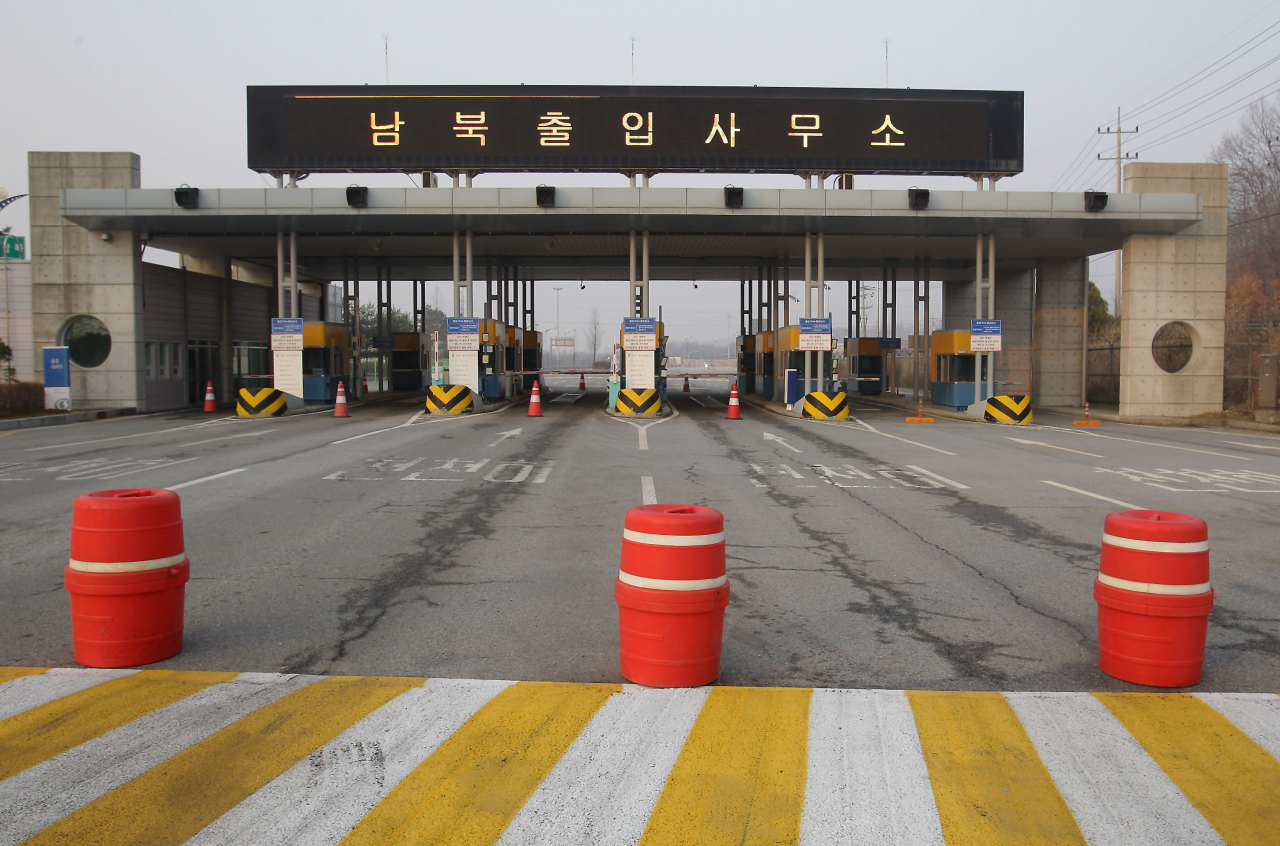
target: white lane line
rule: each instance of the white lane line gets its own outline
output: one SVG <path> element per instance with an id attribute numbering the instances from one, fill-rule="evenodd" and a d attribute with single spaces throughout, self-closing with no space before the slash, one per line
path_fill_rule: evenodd
<path id="1" fill-rule="evenodd" d="M 859 418 L 851 416 L 849 419 L 853 420 L 867 431 L 889 438 L 921 447 L 943 454 L 950 456 L 955 456 L 955 453 L 939 448 L 883 432 L 877 429 Z M 815 421 L 814 422 L 845 428 L 854 428 L 849 426 L 832 421 Z"/>
<path id="2" fill-rule="evenodd" d="M 1047 480 L 1041 480 L 1047 484 L 1089 497 L 1124 507 L 1130 509 L 1141 510 L 1141 506 L 1134 505 L 1098 494 L 1076 488 L 1056 482 Z"/>
<path id="3" fill-rule="evenodd" d="M 259 844 L 335 844 L 344 838 L 370 811 L 483 706 L 513 682 L 503 681 L 429 679 L 422 687 L 406 691 L 354 725 L 240 803 L 187 842 L 188 846 Z"/>
<path id="4" fill-rule="evenodd" d="M 166 488 L 166 490 L 175 491 L 209 481 L 233 475 L 244 471 L 248 468 L 239 468 L 182 483 Z"/>
<path id="5" fill-rule="evenodd" d="M 146 715 L 72 749 L 0 783 L 0 844 L 7 846 L 31 836 L 145 772 L 161 764 L 246 715 L 322 678 L 257 673 L 243 675 L 230 682 L 213 685 L 173 704 Z"/>
<path id="6" fill-rule="evenodd" d="M 800 846 L 824 846 L 840 843 L 944 845 L 944 841 L 930 779 L 909 702 L 901 691 L 813 690 L 809 719 L 808 761 L 800 835 Z"/>
<path id="7" fill-rule="evenodd" d="M 907 468 L 952 486 L 960 490 L 969 490 L 969 486 L 960 483 L 914 465 L 906 465 Z"/>
<path id="8" fill-rule="evenodd" d="M 1025 445 L 1031 445 L 1054 449 L 1097 458 L 1104 458 L 1105 456 L 1087 452 L 1080 451 L 1043 442 L 1006 436 L 1006 439 Z"/>
<path id="9" fill-rule="evenodd" d="M 0 720 L 4 720 L 26 711 L 107 681 L 133 674 L 137 670 L 54 669 L 38 675 L 22 676 L 0 685 Z"/>
<path id="10" fill-rule="evenodd" d="M 642 504 L 648 505 L 653 504 L 657 504 L 657 498 L 654 484 L 653 477 L 649 476 L 641 476 L 642 500 Z"/>
<path id="11" fill-rule="evenodd" d="M 264 429 L 254 432 L 249 432 L 236 435 L 227 436 L 175 445 L 177 447 L 186 447 L 230 439 L 264 435 L 276 432 L 278 429 L 273 428 L 271 429 Z"/>
<path id="12" fill-rule="evenodd" d="M 643 424 L 621 417 L 611 417 L 611 419 L 626 423 L 636 428 L 639 434 L 638 439 L 638 449 L 642 451 L 648 451 L 649 447 L 648 442 L 647 429 L 652 426 L 678 417 L 680 413 L 673 403 L 669 403 L 672 413 L 671 417 L 661 418 L 649 421 Z"/>
<path id="13" fill-rule="evenodd" d="M 1076 820 L 1086 841 L 1093 846 L 1186 846 L 1223 843 L 1220 837 L 1136 740 L 1095 697 L 1085 693 L 1005 693 L 1005 698 L 1014 710 Z"/>
<path id="14" fill-rule="evenodd" d="M 1280 759 L 1280 696 L 1268 693 L 1262 694 L 1238 693 L 1195 693 L 1194 695 L 1219 712 L 1274 757 Z"/>
<path id="15" fill-rule="evenodd" d="M 641 839 L 662 789 L 708 694 L 709 688 L 657 690 L 624 685 L 624 692 L 611 696 L 534 792 L 497 842 L 502 846 L 631 846 Z"/>
<path id="16" fill-rule="evenodd" d="M 54 449 L 62 449 L 76 446 L 87 445 L 134 438 L 151 436 L 186 430 L 207 425 L 207 421 L 173 428 L 148 432 L 76 442 L 31 448 L 28 448 L 24 451 L 38 451 Z"/>
<path id="17" fill-rule="evenodd" d="M 406 422 L 395 426 L 369 432 L 336 441 L 330 443 L 330 445 L 336 445 L 387 432 L 393 431 L 413 425 L 419 418 L 425 414 L 425 410 L 421 410 L 416 413 Z M 435 422 L 446 422 L 447 419 L 463 419 L 464 415 L 456 415 Z M 475 415 L 467 415 L 468 418 Z"/>
<path id="18" fill-rule="evenodd" d="M 102 474 L 69 474 L 66 476 L 58 477 L 60 480 L 77 477 L 99 479 L 112 479 L 147 471 L 152 470 L 166 469 L 175 465 L 188 462 L 194 460 L 198 460 L 196 456 L 191 458 L 174 460 L 163 463 L 149 464 L 143 467 L 116 473 Z"/>
<path id="19" fill-rule="evenodd" d="M 1280 450 L 1280 446 L 1274 446 L 1242 442 L 1226 441 L 1221 441 L 1224 443 L 1260 449 L 1273 450 Z"/>
<path id="20" fill-rule="evenodd" d="M 1252 461 L 1250 457 L 1222 453 L 1143 440 L 1134 439 L 1081 431 L 1074 429 L 1067 429 L 1065 427 L 1060 430 L 1077 435 L 1109 439 L 1141 444 L 1150 446 L 1211 455 L 1218 457 L 1231 458 L 1237 460 Z"/>
<path id="21" fill-rule="evenodd" d="M 772 440 L 791 450 L 796 453 L 801 453 L 801 450 L 790 445 L 784 438 L 766 432 L 762 434 L 765 441 Z"/>

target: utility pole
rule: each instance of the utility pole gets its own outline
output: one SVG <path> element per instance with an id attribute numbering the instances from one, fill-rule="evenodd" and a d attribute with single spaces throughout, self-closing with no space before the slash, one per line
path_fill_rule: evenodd
<path id="1" fill-rule="evenodd" d="M 556 322 L 555 337 L 553 340 L 553 348 L 555 351 L 555 360 L 558 364 L 560 360 L 560 354 L 558 344 L 558 340 L 561 334 L 559 318 L 560 318 L 559 303 L 560 291 L 564 288 L 560 287 L 554 287 L 553 289 L 556 293 Z"/>
<path id="2" fill-rule="evenodd" d="M 1100 126 L 1097 131 L 1101 135 L 1115 134 L 1116 139 L 1116 153 L 1114 157 L 1102 157 L 1100 152 L 1097 157 L 1099 161 L 1116 161 L 1116 194 L 1122 193 L 1122 166 L 1124 161 L 1138 159 L 1138 153 L 1126 154 L 1122 152 L 1122 139 L 1125 134 L 1135 134 L 1140 130 L 1137 125 L 1131 130 L 1123 130 L 1121 123 L 1121 109 L 1117 107 L 1117 123 L 1114 130 L 1109 126 L 1104 131 Z M 1115 307 L 1115 317 L 1119 317 L 1121 312 L 1122 296 L 1122 251 L 1117 250 L 1115 254 L 1115 283 L 1114 287 Z"/>

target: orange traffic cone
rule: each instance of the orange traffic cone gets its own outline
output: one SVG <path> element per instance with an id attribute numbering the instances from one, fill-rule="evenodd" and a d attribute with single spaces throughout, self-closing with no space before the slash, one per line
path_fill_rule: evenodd
<path id="1" fill-rule="evenodd" d="M 741 417 L 739 398 L 737 390 L 736 382 L 731 386 L 731 390 L 728 407 L 727 419 L 739 420 Z"/>
<path id="2" fill-rule="evenodd" d="M 684 378 L 684 384 L 681 392 L 690 392 L 689 377 L 686 375 Z"/>
<path id="3" fill-rule="evenodd" d="M 367 380 L 367 375 L 363 373 L 361 374 L 362 382 L 362 386 L 361 395 L 366 396 L 369 392 Z"/>
<path id="4" fill-rule="evenodd" d="M 333 417 L 349 417 L 348 405 L 343 382 L 339 381 Z"/>
<path id="5" fill-rule="evenodd" d="M 586 390 L 585 377 L 585 372 L 580 375 L 580 382 L 577 390 Z"/>
<path id="6" fill-rule="evenodd" d="M 211 380 L 208 381 L 204 401 L 203 411 L 208 412 L 215 412 L 217 409 Z"/>
<path id="7" fill-rule="evenodd" d="M 539 383 L 534 381 L 528 407 L 527 417 L 542 417 L 541 401 L 540 396 Z"/>

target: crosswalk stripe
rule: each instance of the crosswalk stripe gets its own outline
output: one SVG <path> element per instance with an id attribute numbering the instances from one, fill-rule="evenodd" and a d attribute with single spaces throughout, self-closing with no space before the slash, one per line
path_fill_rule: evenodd
<path id="1" fill-rule="evenodd" d="M 137 670 L 100 670 L 54 669 L 42 674 L 35 674 L 16 678 L 0 686 L 0 722 L 18 714 L 104 682 L 135 674 Z"/>
<path id="2" fill-rule="evenodd" d="M 45 673 L 48 668 L 29 668 L 7 667 L 0 667 L 0 684 L 10 681 L 17 678 Z"/>
<path id="3" fill-rule="evenodd" d="M 1090 846 L 1209 846 L 1223 841 L 1139 744 L 1098 700 L 1086 693 L 1006 693 L 1005 698 L 1010 703 L 1075 818 Z"/>
<path id="4" fill-rule="evenodd" d="M 910 704 L 902 691 L 868 691 L 816 689 L 813 693 L 809 716 L 808 763 L 800 843 L 804 846 L 827 846 L 838 843 L 856 843 L 877 846 L 908 844 L 912 846 L 943 846 L 944 841 Z"/>
<path id="5" fill-rule="evenodd" d="M 1227 842 L 1239 846 L 1274 844 L 1276 832 L 1280 830 L 1280 803 L 1275 799 L 1280 785 L 1280 763 L 1251 738 L 1203 701 L 1189 694 L 1167 693 L 1132 695 L 1099 693 L 1095 695 L 1144 747 L 1189 800 Z"/>
<path id="6" fill-rule="evenodd" d="M 1196 696 L 1222 714 L 1267 751 L 1273 757 L 1280 760 L 1280 696 L 1271 694 L 1231 693 L 1201 693 Z"/>
<path id="7" fill-rule="evenodd" d="M 805 789 L 808 714 L 811 689 L 717 687 L 711 691 L 668 778 L 640 842 L 641 846 L 667 846 L 671 844 L 753 844 L 798 842 Z"/>
<path id="8" fill-rule="evenodd" d="M 196 835 L 186 846 L 304 844 L 334 844 L 341 840 L 382 799 L 482 707 L 512 682 L 430 679 L 421 688 L 407 691 L 343 732 L 318 751 L 299 762 Z"/>
<path id="9" fill-rule="evenodd" d="M 499 843 L 505 846 L 633 846 L 641 836 L 674 763 L 711 689 L 644 690 L 627 685 L 622 693 L 614 694 L 595 716 L 507 828 Z M 592 802 L 580 801 L 584 785 L 591 785 Z"/>
<path id="10" fill-rule="evenodd" d="M 443 844 L 490 844 L 496 842 L 518 811 L 593 716 L 620 686 L 535 682 L 519 682 L 495 696 L 380 802 L 341 843 L 345 844 L 416 843 Z"/>
<path id="11" fill-rule="evenodd" d="M 421 684 L 422 679 L 396 679 L 333 677 L 304 687 L 252 713 L 59 821 L 27 841 L 32 846 L 94 842 L 156 846 L 182 843 L 299 760 L 310 754 L 350 725 L 404 691 Z"/>
<path id="12" fill-rule="evenodd" d="M 908 691 L 947 846 L 980 846 L 1058 844 L 1085 844 L 1084 838 L 1068 808 L 1009 704 L 999 693 Z"/>
<path id="13" fill-rule="evenodd" d="M 320 677 L 296 677 L 272 674 L 244 674 L 230 682 L 214 685 L 126 724 L 0 783 L 0 846 L 16 844 L 184 750 L 236 720 Z"/>
<path id="14" fill-rule="evenodd" d="M 0 780 L 8 778 L 156 710 L 193 694 L 213 684 L 234 678 L 236 673 L 218 673 L 163 671 L 145 671 L 121 678 L 112 679 L 16 715 L 0 723 Z"/>

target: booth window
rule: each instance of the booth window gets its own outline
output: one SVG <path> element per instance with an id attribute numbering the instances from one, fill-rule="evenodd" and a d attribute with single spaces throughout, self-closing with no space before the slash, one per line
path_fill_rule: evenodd
<path id="1" fill-rule="evenodd" d="M 274 387 L 272 352 L 268 343 L 244 341 L 234 341 L 233 346 L 233 380 L 235 389 L 246 388 L 250 390 Z"/>
<path id="2" fill-rule="evenodd" d="M 64 328 L 61 334 L 61 344 L 67 347 L 70 360 L 76 366 L 88 369 L 97 367 L 105 362 L 110 352 L 112 344 L 110 332 L 102 321 L 94 317 L 83 315 L 71 319 Z"/>
<path id="3" fill-rule="evenodd" d="M 163 342 L 149 341 L 144 346 L 144 367 L 147 380 L 156 380 L 181 379 L 183 374 L 183 346 L 181 342 Z"/>

